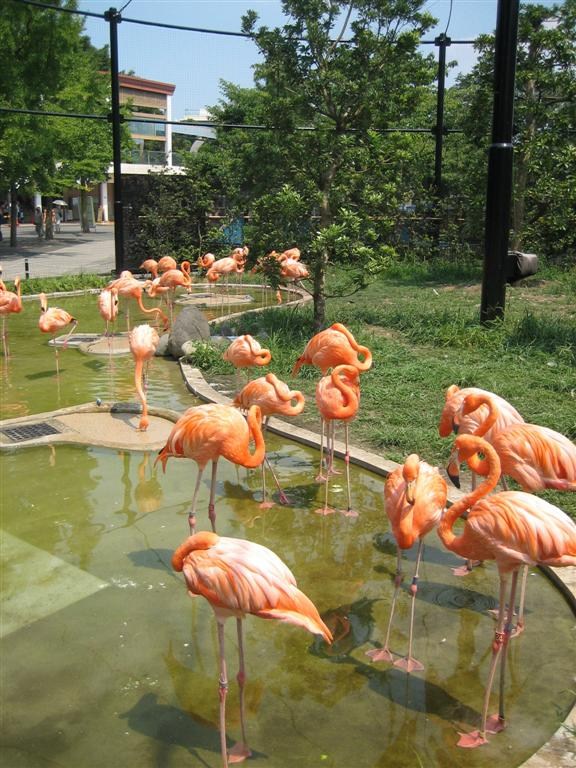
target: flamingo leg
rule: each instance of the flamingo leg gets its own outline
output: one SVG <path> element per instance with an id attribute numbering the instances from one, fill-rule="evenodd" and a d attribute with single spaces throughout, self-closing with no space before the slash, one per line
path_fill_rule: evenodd
<path id="1" fill-rule="evenodd" d="M 510 598 L 508 612 L 504 632 L 504 647 L 501 655 L 500 670 L 499 693 L 499 713 L 488 718 L 486 729 L 491 733 L 497 733 L 503 730 L 506 726 L 504 709 L 505 679 L 506 666 L 509 644 L 510 639 L 514 630 L 513 624 L 515 597 L 517 585 L 518 571 L 513 572 L 510 593 Z"/>
<path id="2" fill-rule="evenodd" d="M 321 432 L 320 455 L 320 461 L 319 472 L 315 479 L 317 483 L 318 482 L 324 482 L 326 478 L 323 473 L 324 453 L 325 428 L 326 424 L 325 420 L 321 419 Z"/>
<path id="3" fill-rule="evenodd" d="M 350 471 L 349 437 L 349 427 L 348 423 L 345 423 L 345 461 L 346 473 L 347 495 L 347 509 L 344 515 L 350 517 L 358 517 L 358 512 L 353 510 L 352 511 L 351 496 Z"/>
<path id="4" fill-rule="evenodd" d="M 525 606 L 525 597 L 527 584 L 527 580 L 529 572 L 529 565 L 522 565 L 522 577 L 520 589 L 520 594 L 517 614 L 518 616 L 517 621 L 512 633 L 514 637 L 520 634 L 525 628 L 524 614 Z"/>
<path id="5" fill-rule="evenodd" d="M 423 550 L 423 539 L 420 539 L 418 549 L 415 570 L 410 588 L 411 596 L 411 609 L 409 633 L 409 639 L 408 652 L 407 656 L 394 662 L 394 666 L 398 667 L 404 670 L 408 673 L 415 671 L 423 671 L 424 667 L 419 661 L 412 656 L 412 647 L 413 635 L 416 595 L 418 588 L 419 571 Z"/>
<path id="6" fill-rule="evenodd" d="M 366 652 L 366 654 L 373 661 L 382 661 L 393 662 L 394 658 L 389 648 L 389 642 L 398 593 L 403 580 L 402 565 L 402 558 L 401 549 L 397 546 L 397 564 L 394 582 L 395 587 L 394 590 L 390 614 L 384 645 L 382 648 L 374 649 Z"/>
<path id="7" fill-rule="evenodd" d="M 194 535 L 195 531 L 196 523 L 196 508 L 197 498 L 200 486 L 204 468 L 199 466 L 198 469 L 198 473 L 192 500 L 191 507 L 188 517 L 188 519 L 190 530 L 190 535 Z"/>
<path id="8" fill-rule="evenodd" d="M 59 356 L 58 347 L 56 343 L 56 336 L 54 335 L 52 341 L 53 339 L 53 343 L 55 351 L 56 371 L 57 376 L 59 376 Z"/>
<path id="9" fill-rule="evenodd" d="M 285 505 L 289 505 L 290 501 L 284 492 L 280 484 L 276 474 L 267 456 L 265 456 L 265 463 L 268 467 L 271 473 L 280 496 L 280 503 Z M 264 463 L 262 466 L 264 467 Z"/>
<path id="10" fill-rule="evenodd" d="M 224 648 L 224 624 L 217 620 L 219 651 L 220 670 L 219 677 L 219 723 L 221 750 L 223 764 L 223 768 L 228 768 L 228 759 L 226 741 L 226 725 L 225 706 L 228 688 L 227 672 Z"/>
<path id="11" fill-rule="evenodd" d="M 505 644 L 505 634 L 504 630 L 505 618 L 505 606 L 507 587 L 507 575 L 501 574 L 500 579 L 499 613 L 497 626 L 492 647 L 492 655 L 484 699 L 481 728 L 468 734 L 460 734 L 460 738 L 457 745 L 464 748 L 474 748 L 487 743 L 486 732 L 486 725 L 488 717 L 488 711 L 490 696 L 500 655 Z"/>
<path id="12" fill-rule="evenodd" d="M 334 422 L 330 420 L 327 425 L 327 441 L 326 439 L 327 447 L 327 451 L 331 448 L 330 456 L 325 478 L 324 485 L 325 496 L 323 508 L 315 510 L 316 513 L 324 516 L 335 513 L 334 509 L 328 506 L 329 494 L 329 490 L 330 470 L 333 458 L 333 440 Z"/>
<path id="13" fill-rule="evenodd" d="M 216 517 L 214 500 L 215 500 L 216 481 L 217 469 L 217 460 L 212 460 L 212 466 L 211 483 L 210 496 L 208 510 L 208 515 L 211 522 L 212 530 L 216 533 L 215 522 Z"/>
<path id="14" fill-rule="evenodd" d="M 234 745 L 228 754 L 228 759 L 230 764 L 241 762 L 252 755 L 247 742 L 245 723 L 245 706 L 244 691 L 246 678 L 245 669 L 243 633 L 243 620 L 237 617 L 238 655 L 239 653 L 239 670 L 237 676 L 237 680 L 239 688 L 239 698 L 240 714 L 241 732 L 242 740 Z"/>
<path id="15" fill-rule="evenodd" d="M 2 329 L 3 347 L 5 359 L 9 357 L 8 340 L 6 319 L 3 315 L 2 320 Z"/>

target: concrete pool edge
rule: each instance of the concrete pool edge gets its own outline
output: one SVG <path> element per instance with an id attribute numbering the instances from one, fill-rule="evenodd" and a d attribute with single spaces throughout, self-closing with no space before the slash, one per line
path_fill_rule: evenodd
<path id="1" fill-rule="evenodd" d="M 518 768 L 571 768 L 576 762 L 576 702 L 553 736 Z M 187 387 L 190 392 L 203 401 L 230 404 L 231 399 L 213 389 L 200 371 L 181 358 L 180 367 Z M 576 568 L 572 567 L 557 569 L 544 566 L 539 569 L 550 579 L 561 592 L 576 617 Z M 350 462 L 384 477 L 399 465 L 365 450 L 350 445 Z M 320 435 L 272 417 L 268 427 L 271 432 L 311 447 L 320 448 Z M 335 453 L 340 457 L 344 457 L 345 447 L 343 443 L 335 441 Z M 462 493 L 453 488 L 449 493 L 449 500 L 453 503 Z"/>

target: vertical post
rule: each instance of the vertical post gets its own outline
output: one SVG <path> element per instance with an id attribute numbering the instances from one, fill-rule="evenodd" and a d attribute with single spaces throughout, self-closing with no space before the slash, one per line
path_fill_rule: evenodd
<path id="1" fill-rule="evenodd" d="M 512 141 L 519 4 L 519 0 L 498 0 L 497 22 L 495 40 L 493 121 L 492 119 L 492 142 L 489 148 L 485 227 L 485 253 L 480 316 L 483 325 L 504 316 L 506 284 L 506 264 L 508 249 L 513 176 L 513 148 Z"/>
<path id="2" fill-rule="evenodd" d="M 435 135 L 435 173 L 434 177 L 437 194 L 441 197 L 442 177 L 442 159 L 444 128 L 445 79 L 446 71 L 446 49 L 451 43 L 451 39 L 444 34 L 440 34 L 435 40 L 435 45 L 439 47 L 439 52 L 437 84 L 437 105 Z"/>
<path id="3" fill-rule="evenodd" d="M 122 271 L 124 264 L 124 238 L 123 215 L 122 177 L 121 168 L 121 138 L 120 127 L 122 120 L 120 109 L 118 73 L 118 51 L 117 26 L 121 21 L 121 14 L 115 8 L 111 8 L 103 14 L 110 26 L 111 93 L 111 112 L 108 117 L 112 124 L 114 184 L 114 220 L 115 268 L 117 275 Z"/>

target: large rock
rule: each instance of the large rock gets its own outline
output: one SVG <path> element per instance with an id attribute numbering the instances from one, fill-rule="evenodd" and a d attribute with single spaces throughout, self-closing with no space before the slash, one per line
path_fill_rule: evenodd
<path id="1" fill-rule="evenodd" d="M 184 353 L 181 347 L 189 340 L 210 339 L 210 328 L 206 319 L 200 310 L 195 307 L 184 307 L 178 315 L 170 332 L 168 344 L 168 352 L 175 358 L 180 358 Z"/>

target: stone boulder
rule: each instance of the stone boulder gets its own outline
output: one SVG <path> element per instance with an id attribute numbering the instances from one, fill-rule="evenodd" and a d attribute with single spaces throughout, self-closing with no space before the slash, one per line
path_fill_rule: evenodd
<path id="1" fill-rule="evenodd" d="M 195 307 L 184 307 L 179 313 L 169 334 L 168 351 L 171 356 L 177 359 L 181 357 L 184 353 L 182 347 L 187 341 L 201 339 L 206 340 L 210 338 L 210 327 L 206 319 L 200 310 Z"/>

